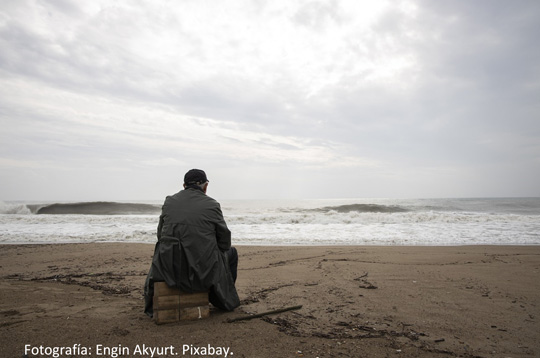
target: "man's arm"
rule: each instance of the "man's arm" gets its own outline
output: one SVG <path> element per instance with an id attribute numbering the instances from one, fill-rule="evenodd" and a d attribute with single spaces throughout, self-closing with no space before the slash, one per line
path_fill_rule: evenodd
<path id="1" fill-rule="evenodd" d="M 231 233 L 227 226 L 222 213 L 220 206 L 218 205 L 216 210 L 217 218 L 215 225 L 216 231 L 216 238 L 218 247 L 222 251 L 226 251 L 230 249 L 231 245 Z"/>
<path id="2" fill-rule="evenodd" d="M 161 236 L 162 229 L 164 221 L 163 216 L 163 214 L 161 214 L 159 220 L 157 231 L 157 239 L 160 240 Z"/>

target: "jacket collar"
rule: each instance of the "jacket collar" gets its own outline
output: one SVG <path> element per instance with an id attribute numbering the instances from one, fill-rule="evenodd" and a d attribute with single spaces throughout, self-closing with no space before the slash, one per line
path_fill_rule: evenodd
<path id="1" fill-rule="evenodd" d="M 194 185 L 189 185 L 185 187 L 185 190 L 192 189 L 198 190 L 202 192 L 203 194 L 204 192 L 202 188 L 201 189 L 198 185 L 192 184 Z"/>

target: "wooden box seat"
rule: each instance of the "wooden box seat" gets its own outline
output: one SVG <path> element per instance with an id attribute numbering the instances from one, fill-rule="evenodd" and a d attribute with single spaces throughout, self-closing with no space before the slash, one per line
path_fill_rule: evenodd
<path id="1" fill-rule="evenodd" d="M 153 317 L 157 325 L 185 320 L 195 320 L 209 317 L 210 311 L 208 296 L 208 292 L 186 293 L 181 291 L 177 288 L 171 288 L 164 282 L 154 282 L 153 312 Z"/>

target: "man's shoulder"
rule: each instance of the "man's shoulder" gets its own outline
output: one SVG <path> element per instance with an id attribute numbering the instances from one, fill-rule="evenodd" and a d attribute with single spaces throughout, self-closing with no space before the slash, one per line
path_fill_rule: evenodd
<path id="1" fill-rule="evenodd" d="M 171 202 L 171 201 L 175 201 L 181 198 L 181 194 L 183 191 L 184 190 L 177 192 L 177 193 L 166 196 L 164 203 Z"/>
<path id="2" fill-rule="evenodd" d="M 205 202 L 206 204 L 219 207 L 220 205 L 217 200 L 216 200 L 213 198 L 202 192 L 199 192 L 196 194 L 198 199 Z"/>
<path id="3" fill-rule="evenodd" d="M 220 207 L 219 202 L 213 198 L 207 195 L 201 191 L 194 189 L 184 189 L 172 195 L 166 197 L 165 202 L 166 203 L 189 201 L 195 201 L 202 202 L 210 206 L 215 206 Z"/>

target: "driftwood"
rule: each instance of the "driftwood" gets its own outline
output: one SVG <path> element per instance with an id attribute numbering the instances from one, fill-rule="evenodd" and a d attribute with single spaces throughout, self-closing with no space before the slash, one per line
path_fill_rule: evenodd
<path id="1" fill-rule="evenodd" d="M 298 306 L 293 306 L 275 310 L 265 312 L 256 314 L 238 317 L 237 318 L 227 319 L 227 322 L 230 323 L 238 321 L 246 320 L 250 320 L 256 318 L 262 317 L 267 315 L 280 313 L 293 310 L 297 310 L 302 308 L 302 305 L 296 305 Z"/>
<path id="2" fill-rule="evenodd" d="M 377 289 L 377 286 L 374 285 L 370 282 L 366 280 L 367 276 L 368 276 L 368 272 L 365 272 L 365 273 L 358 277 L 353 280 L 358 281 L 364 283 L 358 287 L 360 288 L 367 289 Z"/>

